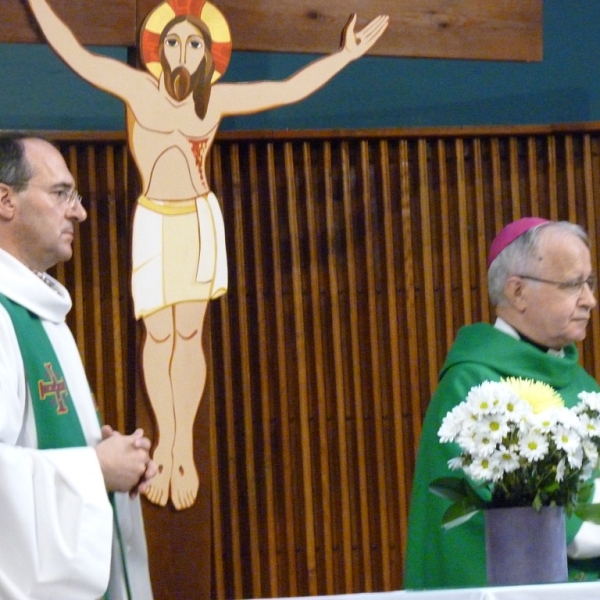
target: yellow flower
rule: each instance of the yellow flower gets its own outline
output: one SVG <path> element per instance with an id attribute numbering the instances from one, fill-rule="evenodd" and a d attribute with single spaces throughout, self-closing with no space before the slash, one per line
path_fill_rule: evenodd
<path id="1" fill-rule="evenodd" d="M 550 408 L 559 408 L 565 406 L 561 397 L 552 387 L 545 383 L 528 379 L 510 377 L 502 380 L 510 386 L 518 395 L 523 400 L 529 403 L 535 413 L 540 413 Z"/>

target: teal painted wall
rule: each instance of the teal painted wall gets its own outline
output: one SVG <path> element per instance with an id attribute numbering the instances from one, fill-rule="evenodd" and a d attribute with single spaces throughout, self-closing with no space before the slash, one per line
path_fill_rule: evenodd
<path id="1" fill-rule="evenodd" d="M 600 120 L 600 0 L 544 0 L 544 58 L 542 62 L 530 63 L 365 57 L 351 65 L 315 94 L 299 104 L 244 117 L 225 118 L 221 130 L 255 129 L 363 128 L 416 126 L 486 125 L 552 123 Z M 0 70 L 3 80 L 0 90 L 0 128 L 120 130 L 124 128 L 124 110 L 121 102 L 91 87 L 75 75 L 44 45 L 0 45 Z M 234 51 L 225 81 L 248 81 L 286 78 L 316 57 L 308 55 Z M 93 48 L 121 60 L 126 60 L 126 50 L 121 48 Z"/>

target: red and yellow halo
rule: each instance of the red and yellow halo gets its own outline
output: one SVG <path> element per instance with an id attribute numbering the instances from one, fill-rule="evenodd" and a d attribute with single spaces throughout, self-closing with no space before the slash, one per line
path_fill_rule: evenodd
<path id="1" fill-rule="evenodd" d="M 165 0 L 149 13 L 142 26 L 140 38 L 140 49 L 142 61 L 150 73 L 158 79 L 163 71 L 158 56 L 158 49 L 160 37 L 167 24 L 174 18 L 181 15 L 193 15 L 202 20 L 209 29 L 212 39 L 212 51 L 215 67 L 212 83 L 216 81 L 225 73 L 231 57 L 232 47 L 230 29 L 224 16 L 213 4 L 205 0 Z"/>

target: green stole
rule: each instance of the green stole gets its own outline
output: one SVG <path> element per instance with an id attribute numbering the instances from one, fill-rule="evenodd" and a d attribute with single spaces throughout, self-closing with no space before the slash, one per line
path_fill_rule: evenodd
<path id="1" fill-rule="evenodd" d="M 86 440 L 56 354 L 38 316 L 0 293 L 0 302 L 7 311 L 12 320 L 21 352 L 31 395 L 39 449 L 54 449 L 86 446 Z"/>
<path id="2" fill-rule="evenodd" d="M 0 303 L 7 311 L 12 321 L 22 356 L 31 397 L 36 427 L 39 449 L 55 449 L 88 446 L 60 364 L 53 347 L 39 317 L 24 307 L 0 293 Z M 131 594 L 121 533 L 116 513 L 116 506 L 113 493 L 109 493 L 120 548 L 127 594 L 130 599 Z M 104 598 L 108 600 L 108 593 Z"/>

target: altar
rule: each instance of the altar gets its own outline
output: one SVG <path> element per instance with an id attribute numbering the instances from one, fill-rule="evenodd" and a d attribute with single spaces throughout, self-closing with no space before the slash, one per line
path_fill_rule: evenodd
<path id="1" fill-rule="evenodd" d="M 303 597 L 312 600 L 596 600 L 600 599 L 600 581 L 594 582 L 534 585 L 449 589 L 426 590 L 422 591 L 404 590 L 388 592 L 384 592 Z"/>

